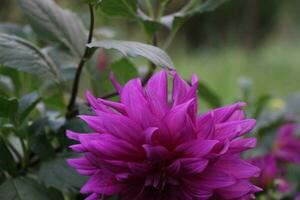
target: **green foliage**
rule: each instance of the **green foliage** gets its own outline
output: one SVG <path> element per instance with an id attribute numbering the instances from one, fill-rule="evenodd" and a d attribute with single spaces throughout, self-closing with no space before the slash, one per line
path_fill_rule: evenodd
<path id="1" fill-rule="evenodd" d="M 0 199 L 11 200 L 63 200 L 63 198 L 58 192 L 58 194 L 46 189 L 45 187 L 41 185 L 35 180 L 31 178 L 27 177 L 18 177 L 20 178 L 16 178 L 8 180 L 1 185 L 0 186 Z"/>
<path id="2" fill-rule="evenodd" d="M 16 116 L 16 113 L 18 109 L 18 103 L 17 99 L 13 98 L 7 98 L 9 99 L 0 96 L 0 117 L 8 117 L 12 119 Z"/>
<path id="3" fill-rule="evenodd" d="M 130 80 L 134 78 L 138 77 L 138 72 L 134 65 L 126 58 L 122 58 L 111 64 L 111 70 L 114 74 L 116 79 L 120 84 L 124 84 L 128 82 Z"/>
<path id="4" fill-rule="evenodd" d="M 75 55 L 79 57 L 83 55 L 85 43 L 87 39 L 87 35 L 86 30 L 81 21 L 77 15 L 67 10 L 61 8 L 52 0 L 18 0 L 20 7 L 38 36 L 48 41 L 58 41 L 63 44 Z"/>
<path id="5" fill-rule="evenodd" d="M 112 16 L 125 17 L 129 19 L 136 19 L 137 17 L 137 0 L 102 0 L 97 4 L 103 13 L 108 14 L 106 15 Z"/>
<path id="6" fill-rule="evenodd" d="M 67 157 L 61 157 L 61 158 L 51 159 L 53 160 L 46 161 L 42 164 L 40 169 L 38 173 L 39 179 L 48 187 L 52 187 L 67 193 L 74 192 L 78 191 L 82 185 L 83 185 L 86 180 L 87 179 L 81 176 L 65 162 Z"/>
<path id="7" fill-rule="evenodd" d="M 32 44 L 22 39 L 15 36 L 12 36 L 0 33 L 0 65 L 13 68 L 30 73 L 38 75 L 45 78 L 45 77 L 53 79 L 57 79 L 58 75 L 57 68 L 49 58 L 36 47 Z"/>
<path id="8" fill-rule="evenodd" d="M 16 164 L 13 157 L 6 144 L 4 140 L 0 134 L 0 170 L 6 171 L 13 174 L 15 172 L 16 168 Z"/>
<path id="9" fill-rule="evenodd" d="M 156 65 L 165 68 L 171 69 L 175 68 L 171 60 L 167 54 L 162 50 L 156 47 L 149 45 L 137 42 L 128 41 L 114 40 L 101 40 L 103 41 L 98 41 L 88 44 L 89 49 L 90 48 L 97 48 L 112 49 L 117 50 L 125 56 L 134 57 L 141 56 L 146 58 Z"/>

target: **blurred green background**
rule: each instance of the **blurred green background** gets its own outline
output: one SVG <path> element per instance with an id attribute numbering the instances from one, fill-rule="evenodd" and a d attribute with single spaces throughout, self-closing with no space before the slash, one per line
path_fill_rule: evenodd
<path id="1" fill-rule="evenodd" d="M 285 97 L 289 94 L 300 90 L 300 14 L 299 10 L 300 6 L 300 0 L 291 0 L 287 1 L 277 0 L 230 0 L 215 11 L 192 17 L 180 30 L 168 51 L 178 71 L 185 77 L 189 77 L 192 73 L 196 73 L 211 88 L 215 90 L 226 103 L 236 99 L 241 93 L 241 84 L 251 84 L 253 95 L 270 94 L 280 97 Z M 101 32 L 106 31 L 106 34 L 115 34 L 117 39 L 127 39 L 143 41 L 144 37 L 137 24 L 119 19 L 110 20 L 97 12 L 97 27 L 102 27 Z M 24 24 L 26 23 L 15 1 L 9 0 L 0 0 L 0 22 L 8 22 Z M 79 0 L 59 0 L 55 1 L 64 7 L 75 10 L 88 24 L 88 12 Z M 169 6 L 167 12 L 174 12 L 185 0 L 174 0 Z M 165 41 L 166 30 L 162 30 L 159 36 L 159 41 Z"/>

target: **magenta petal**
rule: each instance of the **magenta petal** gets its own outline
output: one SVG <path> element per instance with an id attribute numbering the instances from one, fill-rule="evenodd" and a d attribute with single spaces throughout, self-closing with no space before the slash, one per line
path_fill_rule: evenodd
<path id="1" fill-rule="evenodd" d="M 187 173 L 198 174 L 202 172 L 207 166 L 208 162 L 209 161 L 204 159 L 198 158 L 184 158 L 179 160 L 181 164 L 182 168 L 184 168 L 185 169 Z"/>
<path id="2" fill-rule="evenodd" d="M 215 166 L 222 170 L 227 171 L 229 171 L 234 177 L 239 178 L 246 178 L 255 177 L 259 176 L 260 172 L 260 169 L 257 167 L 249 163 L 238 158 L 236 158 L 232 156 L 224 156 L 224 157 L 218 160 L 215 164 Z"/>
<path id="3" fill-rule="evenodd" d="M 228 174 L 226 173 L 225 173 L 217 168 L 212 168 L 212 167 L 210 168 L 204 172 L 203 173 L 200 180 L 196 183 L 203 186 L 203 188 L 212 189 L 222 188 L 225 187 L 230 186 L 236 183 L 236 179 Z"/>
<path id="4" fill-rule="evenodd" d="M 146 86 L 145 91 L 146 97 L 149 103 L 149 105 L 152 111 L 157 114 L 158 117 L 162 117 L 167 113 L 169 109 L 168 102 L 168 91 L 167 72 L 164 70 L 152 77 L 148 82 Z"/>
<path id="5" fill-rule="evenodd" d="M 170 111 L 165 117 L 163 120 L 168 124 L 168 127 L 171 133 L 173 134 L 177 134 L 184 128 L 187 117 L 187 111 L 193 100 L 191 100 L 183 104 L 181 104 L 173 108 Z"/>
<path id="6" fill-rule="evenodd" d="M 256 138 L 237 138 L 239 139 L 232 140 L 230 143 L 230 147 L 228 151 L 229 153 L 233 153 L 233 154 L 242 152 L 246 150 L 254 148 L 256 145 L 256 140 L 257 142 Z"/>
<path id="7" fill-rule="evenodd" d="M 238 199 L 250 193 L 253 193 L 253 190 L 256 190 L 257 193 L 257 190 L 254 185 L 252 185 L 249 181 L 245 180 L 241 180 L 235 184 L 228 187 L 225 187 L 217 190 L 217 192 L 222 198 L 223 199 Z"/>
<path id="8" fill-rule="evenodd" d="M 122 90 L 122 89 L 121 85 L 117 82 L 115 77 L 113 73 L 110 74 L 110 79 L 118 93 L 121 94 Z"/>
<path id="9" fill-rule="evenodd" d="M 233 121 L 225 123 L 221 123 L 216 125 L 216 138 L 220 140 L 227 138 L 230 140 L 236 137 L 238 137 L 248 132 L 253 129 L 256 123 L 256 121 L 251 119 L 247 119 L 249 120 Z"/>
<path id="10" fill-rule="evenodd" d="M 114 194 L 122 190 L 123 185 L 118 182 L 114 177 L 107 173 L 102 172 L 99 172 L 91 177 L 86 184 L 82 187 L 80 192 L 83 193 L 93 193 L 93 192 L 102 194 L 106 195 L 110 195 Z"/>
<path id="11" fill-rule="evenodd" d="M 173 85 L 172 96 L 173 106 L 175 106 L 184 102 L 186 95 L 190 87 L 179 75 L 175 73 L 173 81 Z"/>
<path id="12" fill-rule="evenodd" d="M 192 140 L 194 141 L 187 142 L 180 145 L 174 150 L 174 153 L 182 157 L 201 157 L 209 153 L 214 147 L 218 142 L 217 140 Z"/>
<path id="13" fill-rule="evenodd" d="M 162 146 L 154 146 L 145 144 L 143 147 L 145 149 L 147 156 L 147 158 L 151 161 L 158 161 L 167 160 L 173 157 L 170 151 L 164 147 Z"/>
<path id="14" fill-rule="evenodd" d="M 197 123 L 197 134 L 198 138 L 205 139 L 212 139 L 214 137 L 215 129 L 215 124 L 214 122 L 212 113 L 208 113 L 208 114 L 203 115 L 197 118 L 196 125 Z"/>
<path id="15" fill-rule="evenodd" d="M 212 111 L 214 115 L 214 119 L 216 123 L 221 123 L 229 120 L 230 118 L 230 121 L 235 120 L 240 120 L 240 115 L 236 115 L 239 117 L 236 119 L 231 116 L 235 116 L 236 114 L 234 113 L 240 110 L 240 109 L 246 105 L 246 103 L 242 102 L 238 102 L 238 103 L 220 108 L 216 109 Z"/>
<path id="16" fill-rule="evenodd" d="M 100 199 L 100 195 L 95 193 L 93 193 L 86 198 L 84 199 L 87 200 L 96 200 Z"/>

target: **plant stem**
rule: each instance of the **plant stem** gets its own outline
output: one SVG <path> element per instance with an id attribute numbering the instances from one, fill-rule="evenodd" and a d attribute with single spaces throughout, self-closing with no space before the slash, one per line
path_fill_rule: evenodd
<path id="1" fill-rule="evenodd" d="M 74 107 L 75 107 L 76 99 L 78 93 L 80 78 L 82 70 L 84 66 L 88 59 L 92 56 L 93 52 L 93 50 L 92 50 L 86 46 L 85 48 L 84 55 L 82 56 L 77 68 L 76 74 L 73 83 L 71 95 L 67 109 L 66 118 L 70 118 L 74 117 L 77 113 L 75 112 L 77 112 Z M 93 37 L 94 25 L 94 12 L 92 4 L 89 4 L 90 16 L 90 23 L 89 34 L 87 42 L 87 44 L 91 42 L 92 42 Z"/>
<path id="2" fill-rule="evenodd" d="M 147 7 L 148 13 L 151 18 L 154 18 L 154 14 L 155 15 L 151 1 L 152 0 L 145 0 L 146 5 Z"/>

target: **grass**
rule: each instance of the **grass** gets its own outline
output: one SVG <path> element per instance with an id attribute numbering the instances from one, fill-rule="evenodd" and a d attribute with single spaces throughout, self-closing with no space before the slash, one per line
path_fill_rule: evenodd
<path id="1" fill-rule="evenodd" d="M 241 87 L 239 82 L 242 77 L 246 78 L 252 81 L 252 91 L 254 95 L 259 95 L 268 93 L 284 97 L 293 92 L 300 91 L 300 43 L 295 44 L 280 42 L 269 42 L 253 51 L 248 51 L 239 47 L 230 47 L 226 46 L 221 49 L 200 49 L 193 52 L 187 52 L 184 47 L 180 50 L 176 49 L 171 55 L 173 59 L 178 71 L 186 78 L 190 77 L 192 73 L 196 73 L 199 77 L 218 93 L 225 102 L 229 102 L 233 100 L 241 94 Z"/>

